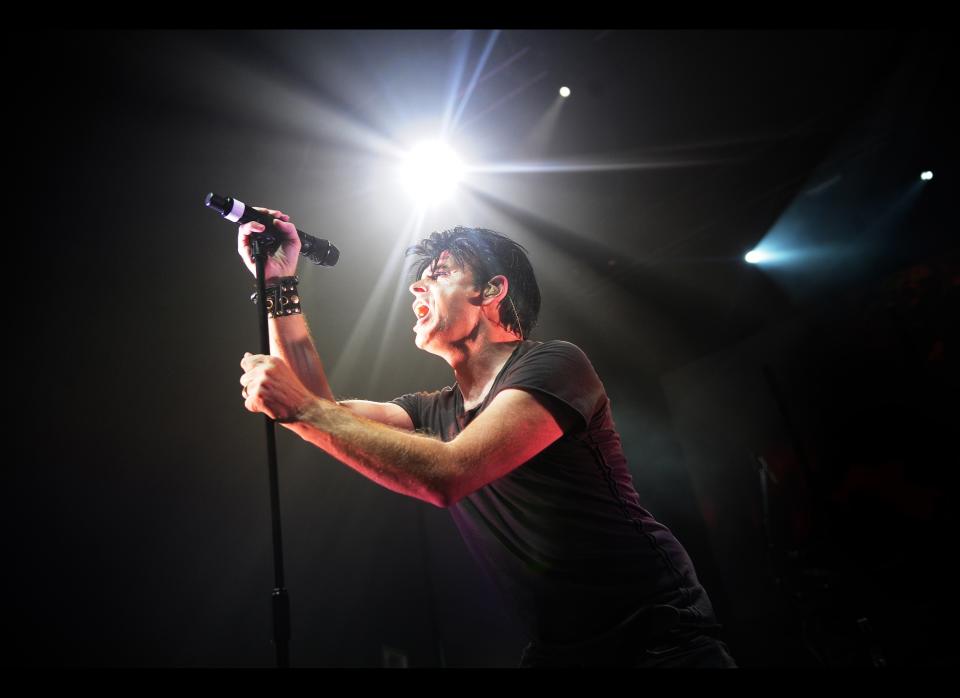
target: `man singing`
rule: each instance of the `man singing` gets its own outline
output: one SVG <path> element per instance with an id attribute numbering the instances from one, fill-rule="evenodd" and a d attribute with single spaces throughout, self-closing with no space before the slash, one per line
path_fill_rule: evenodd
<path id="1" fill-rule="evenodd" d="M 531 640 L 521 659 L 521 666 L 735 666 L 723 643 L 714 637 L 718 630 L 711 604 L 688 556 L 673 534 L 639 504 L 603 385 L 585 354 L 570 342 L 530 340 L 540 307 L 540 291 L 524 248 L 502 235 L 485 229 L 459 228 L 435 234 L 406 251 L 419 259 L 417 278 L 410 286 L 417 347 L 441 357 L 453 368 L 455 384 L 438 391 L 407 394 L 386 403 L 334 399 L 300 307 L 295 275 L 300 243 L 294 224 L 280 211 L 269 211 L 283 240 L 280 250 L 267 261 L 265 271 L 269 302 L 271 356 L 246 354 L 241 362 L 243 394 L 248 411 L 266 413 L 306 440 L 385 488 L 449 509 L 467 545 L 527 627 Z M 239 227 L 238 250 L 247 267 L 256 274 L 248 238 L 265 227 L 255 221 Z"/>

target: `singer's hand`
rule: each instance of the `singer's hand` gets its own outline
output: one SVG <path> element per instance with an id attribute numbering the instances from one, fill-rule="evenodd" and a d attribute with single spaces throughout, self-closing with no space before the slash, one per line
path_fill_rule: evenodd
<path id="1" fill-rule="evenodd" d="M 281 246 L 274 254 L 267 258 L 265 266 L 265 277 L 268 281 L 278 277 L 295 276 L 301 244 L 295 225 L 289 222 L 289 216 L 279 211 L 255 207 L 258 210 L 274 216 L 274 232 L 281 239 Z M 239 227 L 238 240 L 238 252 L 245 264 L 252 274 L 256 277 L 256 264 L 253 258 L 250 242 L 250 237 L 253 233 L 265 231 L 265 227 L 260 223 L 253 221 L 244 224 Z"/>
<path id="2" fill-rule="evenodd" d="M 284 360 L 278 357 L 261 355 L 253 355 L 247 352 L 240 364 L 245 372 L 240 378 L 240 382 L 243 387 L 241 394 L 245 401 L 245 408 L 252 412 L 263 412 L 280 423 L 298 421 L 300 413 L 319 398 L 307 389 Z"/>

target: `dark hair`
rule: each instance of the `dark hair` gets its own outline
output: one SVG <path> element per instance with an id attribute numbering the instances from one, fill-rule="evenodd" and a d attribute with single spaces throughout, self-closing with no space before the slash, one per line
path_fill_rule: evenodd
<path id="1" fill-rule="evenodd" d="M 418 257 L 414 280 L 419 279 L 425 269 L 437 263 L 442 253 L 446 250 L 461 267 L 468 268 L 473 272 L 475 288 L 479 290 L 494 276 L 503 275 L 509 280 L 508 295 L 500 304 L 500 323 L 509 330 L 520 334 L 526 340 L 536 325 L 541 303 L 540 291 L 525 248 L 501 234 L 491 230 L 458 226 L 450 230 L 435 232 L 406 250 L 406 256 L 414 255 Z"/>

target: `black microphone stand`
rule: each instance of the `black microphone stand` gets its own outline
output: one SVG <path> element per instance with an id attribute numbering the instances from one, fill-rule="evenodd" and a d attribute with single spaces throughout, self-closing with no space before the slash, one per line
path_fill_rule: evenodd
<path id="1" fill-rule="evenodd" d="M 279 494 L 275 421 L 265 414 L 270 494 L 275 585 L 272 594 L 273 636 L 277 668 L 289 668 L 290 613 L 288 592 L 285 587 Z M 266 260 L 276 246 L 275 238 L 254 233 L 250 237 L 251 251 L 256 264 L 258 299 L 257 307 L 261 354 L 270 355 L 265 281 L 264 277 Z"/>
<path id="2" fill-rule="evenodd" d="M 284 576 L 276 446 L 275 421 L 264 414 L 266 428 L 270 490 L 275 587 L 272 593 L 273 631 L 277 667 L 287 668 L 289 664 L 290 619 L 288 594 L 284 584 Z M 275 221 L 271 216 L 231 197 L 224 197 L 211 192 L 206 195 L 204 203 L 206 207 L 219 213 L 222 218 L 240 224 L 251 221 L 258 221 L 265 227 L 265 231 L 251 234 L 249 238 L 251 252 L 256 264 L 257 293 L 260 341 L 260 352 L 266 356 L 270 353 L 265 281 L 264 277 L 266 260 L 280 245 L 278 238 L 267 232 Z M 318 239 L 297 230 L 301 243 L 300 254 L 315 264 L 331 267 L 339 260 L 339 250 L 330 241 Z"/>

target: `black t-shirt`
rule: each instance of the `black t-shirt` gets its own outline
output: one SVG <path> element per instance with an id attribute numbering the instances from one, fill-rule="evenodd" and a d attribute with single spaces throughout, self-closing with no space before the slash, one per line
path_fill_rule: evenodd
<path id="1" fill-rule="evenodd" d="M 407 410 L 416 429 L 450 442 L 505 388 L 523 389 L 532 393 L 564 423 L 574 423 L 562 437 L 532 459 L 456 503 L 449 510 L 469 549 L 526 623 L 533 641 L 547 645 L 569 645 L 641 625 L 640 632 L 660 632 L 672 627 L 716 627 L 710 603 L 687 554 L 672 533 L 640 505 L 611 414 L 606 391 L 586 355 L 575 345 L 562 341 L 527 341 L 520 342 L 502 369 L 481 405 L 467 412 L 458 386 L 405 395 L 391 401 Z"/>

